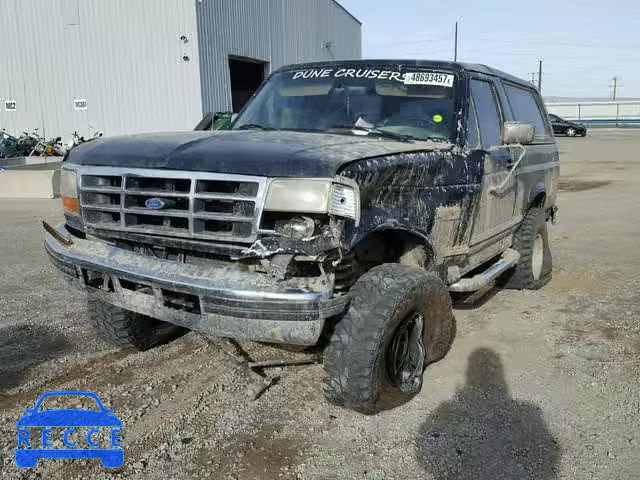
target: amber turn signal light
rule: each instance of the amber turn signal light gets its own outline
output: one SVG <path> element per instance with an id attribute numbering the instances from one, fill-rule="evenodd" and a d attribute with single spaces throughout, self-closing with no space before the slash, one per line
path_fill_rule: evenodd
<path id="1" fill-rule="evenodd" d="M 78 198 L 68 197 L 63 196 L 62 198 L 63 210 L 68 213 L 75 214 L 80 214 L 80 203 Z"/>

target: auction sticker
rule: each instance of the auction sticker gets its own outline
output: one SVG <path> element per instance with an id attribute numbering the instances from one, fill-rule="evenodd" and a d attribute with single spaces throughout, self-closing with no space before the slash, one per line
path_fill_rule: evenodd
<path id="1" fill-rule="evenodd" d="M 453 87 L 454 75 L 441 73 L 429 72 L 407 72 L 404 76 L 404 84 L 409 85 L 429 85 L 449 87 Z"/>

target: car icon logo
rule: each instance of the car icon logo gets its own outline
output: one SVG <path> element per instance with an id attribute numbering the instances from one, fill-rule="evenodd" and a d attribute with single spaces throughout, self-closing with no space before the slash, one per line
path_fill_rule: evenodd
<path id="1" fill-rule="evenodd" d="M 15 451 L 15 464 L 21 468 L 34 468 L 40 458 L 67 459 L 84 459 L 99 458 L 103 466 L 109 468 L 120 468 L 124 462 L 124 451 L 120 444 L 122 423 L 114 414 L 114 410 L 105 408 L 96 393 L 80 391 L 57 391 L 43 394 L 33 409 L 25 409 L 25 414 L 16 424 L 18 431 L 18 446 Z M 64 397 L 62 396 L 89 397 L 96 401 L 98 409 L 94 410 L 80 408 L 66 409 L 40 410 L 43 401 L 49 397 Z M 61 439 L 66 448 L 58 448 L 53 442 Z"/>
<path id="2" fill-rule="evenodd" d="M 145 201 L 145 206 L 150 209 L 157 210 L 159 210 L 165 207 L 165 201 L 159 198 L 150 198 Z"/>

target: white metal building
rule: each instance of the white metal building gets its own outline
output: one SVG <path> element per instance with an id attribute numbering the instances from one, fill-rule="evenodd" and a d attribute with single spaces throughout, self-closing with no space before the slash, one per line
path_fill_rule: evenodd
<path id="1" fill-rule="evenodd" d="M 187 130 L 193 128 L 206 112 L 238 110 L 267 74 L 285 64 L 327 59 L 361 58 L 361 23 L 334 0 L 0 0 L 0 16 L 3 20 L 0 35 L 2 66 L 0 70 L 0 128 L 14 134 L 37 128 L 45 137 L 60 136 L 66 139 L 75 131 L 85 135 L 101 129 L 106 135 L 155 131 Z"/>
<path id="2" fill-rule="evenodd" d="M 578 121 L 593 126 L 640 126 L 640 101 L 636 100 L 611 100 L 609 101 L 586 101 L 564 102 L 548 102 L 546 105 L 549 112 L 557 115 L 565 119 Z"/>

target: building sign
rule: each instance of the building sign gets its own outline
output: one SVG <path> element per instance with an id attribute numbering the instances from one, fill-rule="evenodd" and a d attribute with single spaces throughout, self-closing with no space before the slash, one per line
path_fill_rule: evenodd
<path id="1" fill-rule="evenodd" d="M 5 100 L 4 105 L 5 112 L 6 111 L 16 111 L 17 109 L 17 102 L 14 100 Z"/>
<path id="2" fill-rule="evenodd" d="M 74 105 L 74 109 L 77 111 L 83 111 L 87 110 L 87 100 L 85 99 L 76 99 L 73 101 Z"/>

